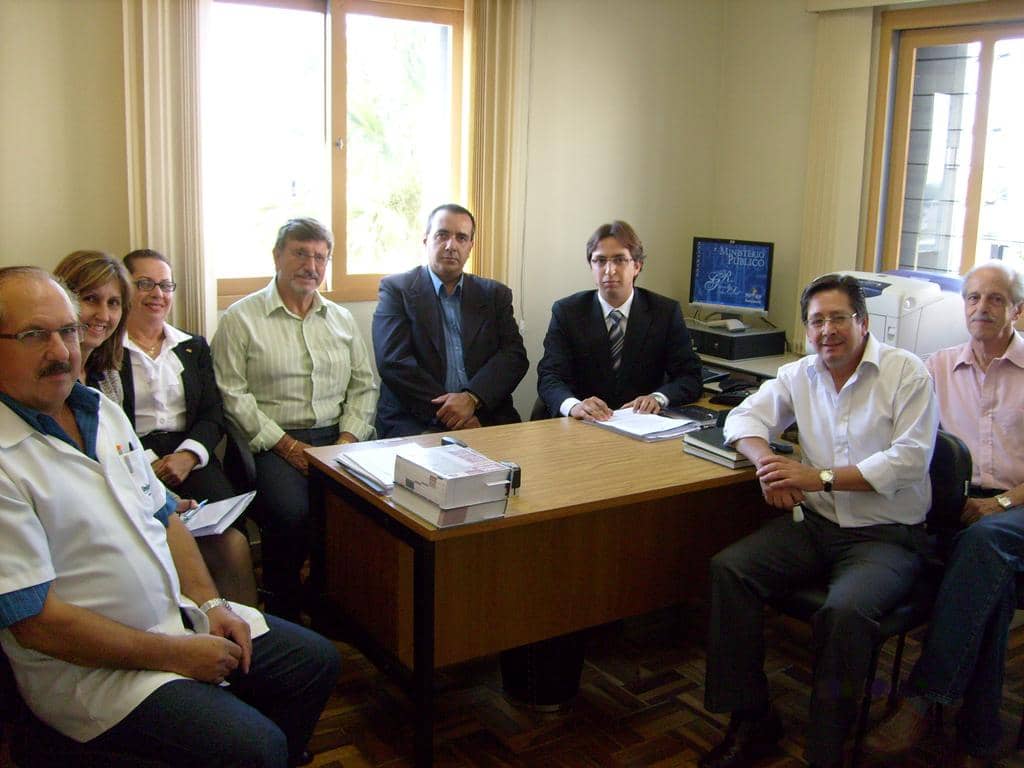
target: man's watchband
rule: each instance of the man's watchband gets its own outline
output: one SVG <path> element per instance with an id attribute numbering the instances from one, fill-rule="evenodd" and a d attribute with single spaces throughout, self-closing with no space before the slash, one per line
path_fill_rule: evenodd
<path id="1" fill-rule="evenodd" d="M 231 610 L 230 604 L 228 600 L 222 597 L 216 597 L 204 602 L 199 608 L 203 614 L 208 614 L 210 610 L 222 606 L 227 607 L 228 610 Z"/>
<path id="2" fill-rule="evenodd" d="M 831 469 L 822 469 L 819 473 L 819 477 L 822 483 L 824 492 L 831 493 L 833 489 L 834 474 Z"/>
<path id="3" fill-rule="evenodd" d="M 1011 509 L 1014 506 L 1012 501 L 1007 494 L 1000 494 L 995 496 L 994 497 L 995 501 L 999 504 L 1002 509 L 1007 510 Z"/>
<path id="4" fill-rule="evenodd" d="M 474 393 L 466 388 L 464 392 L 470 396 L 474 403 L 474 410 L 479 409 L 481 402 L 480 398 Z"/>

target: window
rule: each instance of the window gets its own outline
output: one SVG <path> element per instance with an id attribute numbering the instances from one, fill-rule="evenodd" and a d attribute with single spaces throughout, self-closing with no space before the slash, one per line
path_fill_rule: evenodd
<path id="1" fill-rule="evenodd" d="M 957 274 L 993 257 L 1024 263 L 1024 167 L 1024 110 L 1016 90 L 1024 77 L 1024 23 L 991 15 L 993 3 L 976 6 L 955 6 L 884 14 L 879 84 L 888 84 L 889 39 L 893 40 L 895 74 L 891 91 L 880 87 L 869 210 L 869 233 L 864 269 L 910 268 Z M 881 97 L 891 95 L 889 109 Z"/>
<path id="2" fill-rule="evenodd" d="M 334 0 L 326 13 L 326 4 L 307 0 L 265 0 L 255 3 L 221 0 L 213 4 L 204 78 L 203 141 L 204 228 L 208 261 L 216 271 L 220 307 L 265 285 L 273 272 L 271 252 L 277 229 L 289 217 L 311 215 L 330 225 L 336 237 L 335 251 L 324 289 L 337 300 L 373 300 L 380 276 L 405 269 L 421 262 L 424 218 L 435 205 L 459 198 L 461 120 L 462 10 L 426 6 L 433 2 L 451 6 L 455 0 L 427 0 L 416 6 L 378 0 Z"/>

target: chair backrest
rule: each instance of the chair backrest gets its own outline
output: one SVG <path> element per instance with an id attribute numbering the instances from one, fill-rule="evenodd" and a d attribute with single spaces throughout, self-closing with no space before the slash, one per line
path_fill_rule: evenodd
<path id="1" fill-rule="evenodd" d="M 972 461 L 969 450 L 963 441 L 951 433 L 939 430 L 936 436 L 935 447 L 929 470 L 932 494 L 931 505 L 926 520 L 929 531 L 933 533 L 946 533 L 958 530 L 961 526 L 960 517 L 967 499 L 972 472 Z"/>

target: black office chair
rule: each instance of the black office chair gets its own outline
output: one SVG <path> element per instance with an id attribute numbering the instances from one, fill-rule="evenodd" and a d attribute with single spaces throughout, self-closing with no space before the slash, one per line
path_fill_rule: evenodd
<path id="1" fill-rule="evenodd" d="M 879 620 L 879 636 L 872 655 L 857 723 L 850 763 L 851 768 L 858 764 L 870 714 L 871 694 L 877 673 L 880 650 L 889 638 L 898 637 L 892 670 L 886 715 L 894 709 L 898 700 L 900 681 L 900 669 L 907 633 L 927 623 L 942 578 L 943 564 L 937 557 L 927 563 L 923 574 L 918 578 L 904 601 Z M 972 472 L 972 464 L 968 447 L 957 437 L 941 430 L 937 434 L 935 448 L 929 471 L 932 489 L 932 504 L 926 519 L 927 528 L 938 549 L 960 526 L 959 518 L 966 499 Z M 827 584 L 817 584 L 771 600 L 770 605 L 784 615 L 809 623 L 814 614 L 824 606 L 827 595 Z"/>

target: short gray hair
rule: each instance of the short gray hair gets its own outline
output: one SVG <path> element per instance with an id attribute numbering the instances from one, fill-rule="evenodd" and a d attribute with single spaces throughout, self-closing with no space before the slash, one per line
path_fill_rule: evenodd
<path id="1" fill-rule="evenodd" d="M 334 246 L 334 236 L 328 228 L 315 219 L 311 218 L 297 218 L 289 220 L 279 228 L 273 252 L 279 255 L 283 250 L 285 243 L 289 240 L 294 240 L 300 242 L 319 241 L 326 242 L 328 247 L 328 255 L 332 254 Z"/>
<path id="2" fill-rule="evenodd" d="M 66 295 L 77 319 L 80 309 L 77 297 L 61 280 L 45 270 L 34 266 L 12 266 L 0 268 L 0 326 L 5 320 L 7 308 L 2 289 L 8 282 L 18 279 L 27 279 L 42 282 L 50 281 L 56 284 Z"/>
<path id="3" fill-rule="evenodd" d="M 1015 267 L 1004 261 L 993 260 L 976 265 L 964 275 L 961 292 L 962 296 L 966 298 L 967 282 L 978 270 L 993 269 L 1001 272 L 1010 288 L 1010 300 L 1015 305 L 1024 303 L 1024 271 Z"/>

